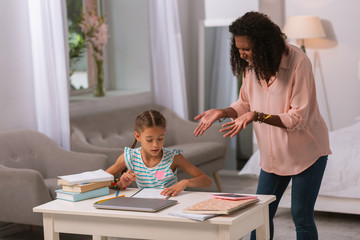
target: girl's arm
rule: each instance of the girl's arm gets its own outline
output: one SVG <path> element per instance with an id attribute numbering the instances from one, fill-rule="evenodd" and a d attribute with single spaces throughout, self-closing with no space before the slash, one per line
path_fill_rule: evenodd
<path id="1" fill-rule="evenodd" d="M 188 187 L 195 187 L 199 188 L 212 186 L 211 185 L 211 178 L 204 173 L 199 169 L 188 161 L 183 155 L 179 154 L 174 157 L 174 160 L 171 168 L 174 169 L 178 167 L 193 177 L 191 178 L 182 180 L 170 187 L 166 188 L 162 191 L 162 195 L 170 196 L 174 196 L 178 194 Z"/>
<path id="2" fill-rule="evenodd" d="M 119 174 L 125 169 L 126 169 L 125 159 L 124 158 L 124 154 L 121 154 L 115 163 L 105 171 L 115 176 Z M 117 184 L 120 183 L 118 180 Z M 122 186 L 117 186 L 120 187 Z"/>

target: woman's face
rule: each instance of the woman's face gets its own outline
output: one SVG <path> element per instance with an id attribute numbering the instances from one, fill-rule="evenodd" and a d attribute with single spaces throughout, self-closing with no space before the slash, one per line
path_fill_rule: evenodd
<path id="1" fill-rule="evenodd" d="M 235 44 L 239 52 L 241 58 L 248 62 L 250 64 L 251 64 L 253 57 L 253 53 L 252 48 L 253 50 L 253 45 L 249 38 L 246 36 L 235 36 Z"/>

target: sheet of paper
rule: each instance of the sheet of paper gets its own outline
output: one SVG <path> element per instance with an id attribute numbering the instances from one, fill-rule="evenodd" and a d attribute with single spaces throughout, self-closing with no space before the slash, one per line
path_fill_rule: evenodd
<path id="1" fill-rule="evenodd" d="M 113 175 L 112 175 L 101 169 L 94 171 L 83 172 L 78 174 L 67 175 L 63 176 L 57 176 L 60 178 L 66 180 L 69 184 L 70 185 L 85 183 L 91 182 L 95 182 L 108 181 L 113 180 Z"/>
<path id="2" fill-rule="evenodd" d="M 165 196 L 164 196 L 159 193 L 161 193 L 163 189 L 148 188 L 145 188 L 141 189 L 135 194 L 131 197 L 142 198 L 151 198 L 166 199 L 169 197 Z"/>
<path id="3" fill-rule="evenodd" d="M 205 221 L 207 219 L 215 217 L 220 215 L 214 214 L 197 214 L 183 213 L 182 210 L 176 210 L 178 211 L 170 212 L 169 211 L 168 215 L 180 217 L 186 218 L 198 221 Z"/>

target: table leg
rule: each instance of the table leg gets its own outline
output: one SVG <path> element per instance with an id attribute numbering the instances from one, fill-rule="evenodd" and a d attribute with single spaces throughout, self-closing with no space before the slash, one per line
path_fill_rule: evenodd
<path id="1" fill-rule="evenodd" d="M 229 240 L 231 239 L 229 226 L 224 226 L 220 225 L 219 228 L 219 232 L 218 239 L 221 240 Z"/>
<path id="2" fill-rule="evenodd" d="M 263 215 L 262 213 L 263 219 L 263 224 L 256 229 L 256 239 L 263 240 L 267 240 L 270 238 L 270 234 L 269 217 L 269 208 L 267 204 L 263 209 Z"/>
<path id="3" fill-rule="evenodd" d="M 44 238 L 46 240 L 59 240 L 59 233 L 55 232 L 54 229 L 53 215 L 51 214 L 43 213 L 43 220 Z"/>

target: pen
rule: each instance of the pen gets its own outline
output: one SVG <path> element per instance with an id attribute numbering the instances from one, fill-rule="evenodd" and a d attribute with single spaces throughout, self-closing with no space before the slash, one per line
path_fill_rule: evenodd
<path id="1" fill-rule="evenodd" d="M 119 193 L 120 189 L 118 189 L 116 195 L 115 196 L 117 197 Z"/>
<path id="2" fill-rule="evenodd" d="M 120 195 L 122 196 L 117 196 L 105 199 L 101 200 L 100 200 L 94 203 L 95 204 L 97 204 L 108 200 L 120 197 L 125 197 L 125 195 Z"/>
<path id="3" fill-rule="evenodd" d="M 142 188 L 140 188 L 140 189 L 135 192 L 135 193 L 130 196 L 131 197 L 135 196 L 137 194 L 144 189 Z"/>

